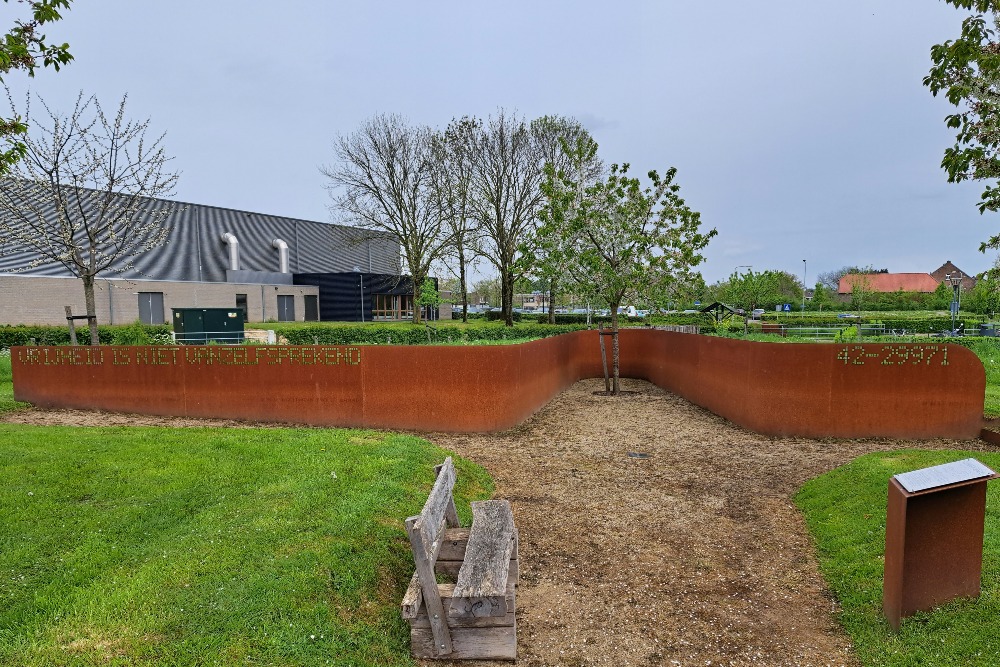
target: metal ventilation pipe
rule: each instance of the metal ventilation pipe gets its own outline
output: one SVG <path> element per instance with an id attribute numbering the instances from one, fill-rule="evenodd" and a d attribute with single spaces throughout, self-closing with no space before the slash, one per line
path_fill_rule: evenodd
<path id="1" fill-rule="evenodd" d="M 235 235 L 229 232 L 226 232 L 221 235 L 221 240 L 229 246 L 229 259 L 230 269 L 234 271 L 239 271 L 239 242 Z"/>
<path id="2" fill-rule="evenodd" d="M 284 240 L 278 239 L 274 239 L 272 242 L 272 246 L 278 250 L 279 256 L 279 272 L 285 274 L 289 273 L 289 262 L 288 245 Z"/>

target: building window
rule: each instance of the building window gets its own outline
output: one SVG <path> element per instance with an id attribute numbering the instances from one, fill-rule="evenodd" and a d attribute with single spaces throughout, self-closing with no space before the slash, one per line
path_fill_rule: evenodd
<path id="1" fill-rule="evenodd" d="M 243 310 L 243 320 L 245 323 L 249 321 L 248 314 L 248 305 L 247 294 L 236 294 L 236 307 Z"/>
<path id="2" fill-rule="evenodd" d="M 372 317 L 373 321 L 398 320 L 413 318 L 413 296 L 410 294 L 403 295 L 377 294 L 372 297 Z"/>
<path id="3" fill-rule="evenodd" d="M 307 321 L 319 321 L 319 314 L 318 295 L 304 295 L 305 319 Z"/>
<path id="4" fill-rule="evenodd" d="M 278 321 L 295 321 L 294 296 L 290 295 L 277 295 Z"/>
<path id="5" fill-rule="evenodd" d="M 138 292 L 138 301 L 139 319 L 141 323 L 153 325 L 164 324 L 164 305 L 162 292 Z"/>

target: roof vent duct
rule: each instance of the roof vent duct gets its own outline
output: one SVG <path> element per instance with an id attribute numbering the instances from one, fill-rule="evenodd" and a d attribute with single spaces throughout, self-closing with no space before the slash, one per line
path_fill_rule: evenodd
<path id="1" fill-rule="evenodd" d="M 233 271 L 239 271 L 239 242 L 235 235 L 229 232 L 226 232 L 221 235 L 221 240 L 229 246 L 229 269 Z"/>
<path id="2" fill-rule="evenodd" d="M 278 250 L 279 262 L 279 272 L 285 274 L 289 273 L 289 260 L 288 245 L 284 240 L 278 239 L 274 239 L 272 242 L 272 246 Z"/>

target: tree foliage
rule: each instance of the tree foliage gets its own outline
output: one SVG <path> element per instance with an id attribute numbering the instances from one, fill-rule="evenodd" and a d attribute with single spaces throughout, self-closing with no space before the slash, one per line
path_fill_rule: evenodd
<path id="1" fill-rule="evenodd" d="M 41 27 L 62 19 L 61 11 L 69 9 L 70 0 L 35 0 L 28 3 L 30 18 L 15 20 L 14 25 L 0 40 L 0 83 L 11 70 L 20 70 L 33 77 L 36 68 L 50 66 L 57 71 L 73 59 L 67 43 L 57 45 L 48 42 L 46 36 L 40 32 Z M 9 118 L 0 118 L 0 137 L 6 141 L 7 147 L 0 151 L 0 176 L 4 175 L 14 163 L 25 155 L 27 146 L 21 138 L 28 130 L 26 122 L 15 113 Z"/>
<path id="2" fill-rule="evenodd" d="M 607 177 L 584 189 L 580 198 L 578 184 L 564 173 L 558 174 L 551 163 L 547 168 L 543 190 L 550 203 L 541 233 L 561 237 L 550 245 L 573 281 L 573 289 L 608 304 L 611 313 L 612 341 L 613 394 L 620 392 L 619 375 L 618 310 L 626 299 L 657 299 L 679 281 L 687 282 L 693 268 L 703 261 L 701 251 L 716 233 L 714 229 L 706 233 L 700 231 L 700 214 L 690 209 L 679 193 L 679 186 L 675 183 L 676 169 L 670 168 L 662 176 L 656 171 L 647 172 L 650 185 L 644 187 L 639 179 L 629 176 L 629 165 L 612 165 Z"/>
<path id="3" fill-rule="evenodd" d="M 0 250 L 8 253 L 30 251 L 23 269 L 31 269 L 46 263 L 60 264 L 83 281 L 92 344 L 98 344 L 94 283 L 97 276 L 108 271 L 121 273 L 133 269 L 136 257 L 168 241 L 173 206 L 152 199 L 172 194 L 180 174 L 170 170 L 162 136 L 147 137 L 150 120 L 138 122 L 125 118 L 127 96 L 123 97 L 114 116 L 107 116 L 96 98 L 79 95 L 71 115 L 59 115 L 39 99 L 46 113 L 40 122 L 31 117 L 29 104 L 26 118 L 31 129 L 24 139 L 25 157 L 13 165 L 0 185 Z"/>
<path id="4" fill-rule="evenodd" d="M 957 108 L 957 112 L 946 117 L 947 126 L 956 130 L 956 143 L 946 150 L 941 165 L 947 173 L 949 182 L 972 180 L 986 182 L 979 204 L 980 213 L 1000 210 L 1000 188 L 997 183 L 1000 173 L 1000 44 L 997 40 L 997 31 L 1000 26 L 1000 0 L 945 0 L 957 8 L 978 12 L 963 21 L 960 37 L 932 47 L 931 54 L 933 65 L 923 82 L 935 96 L 941 93 Z M 981 250 L 1000 247 L 1000 235 L 994 235 L 981 245 Z"/>

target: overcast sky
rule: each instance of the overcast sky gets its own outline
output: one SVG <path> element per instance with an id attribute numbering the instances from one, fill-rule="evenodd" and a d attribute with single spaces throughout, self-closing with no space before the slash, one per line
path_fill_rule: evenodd
<path id="1" fill-rule="evenodd" d="M 397 112 L 415 122 L 441 127 L 463 113 L 485 117 L 503 107 L 531 119 L 544 114 L 574 115 L 594 134 L 605 162 L 629 162 L 638 173 L 674 166 L 687 203 L 720 233 L 707 248 L 702 272 L 709 283 L 726 278 L 739 265 L 786 270 L 801 277 L 805 258 L 810 285 L 819 273 L 848 264 L 873 265 L 895 272 L 930 272 L 949 259 L 970 274 L 987 269 L 994 257 L 977 252 L 980 241 L 997 232 L 1000 219 L 980 216 L 975 206 L 982 186 L 948 184 L 939 160 L 955 137 L 942 120 L 953 108 L 923 87 L 931 45 L 958 36 L 963 15 L 941 0 L 591 1 L 418 2 L 205 0 L 76 0 L 65 20 L 46 29 L 49 39 L 69 42 L 76 61 L 59 73 L 44 70 L 29 85 L 54 107 L 68 110 L 80 89 L 96 95 L 108 108 L 127 92 L 131 117 L 152 119 L 181 173 L 176 200 L 329 222 L 329 197 L 317 167 L 334 162 L 332 142 L 378 112 Z M 30 82 L 17 73 L 6 80 L 19 95 Z M 0 5 L 5 27 L 15 6 Z"/>

